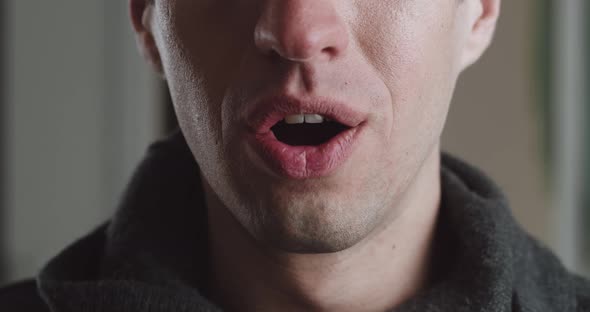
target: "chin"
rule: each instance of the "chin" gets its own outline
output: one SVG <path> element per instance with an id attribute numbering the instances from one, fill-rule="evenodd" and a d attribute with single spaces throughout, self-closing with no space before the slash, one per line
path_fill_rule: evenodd
<path id="1" fill-rule="evenodd" d="M 263 215 L 255 231 L 257 240 L 269 247 L 290 253 L 311 254 L 339 252 L 350 248 L 358 243 L 367 236 L 376 225 L 373 221 L 380 218 L 367 218 L 366 215 L 375 215 L 377 211 L 367 211 L 367 207 L 362 205 L 344 205 L 335 200 L 327 203 L 311 199 L 296 198 L 297 201 L 290 201 L 259 206 L 260 211 L 257 215 Z"/>
<path id="2" fill-rule="evenodd" d="M 288 253 L 311 254 L 336 253 L 350 248 L 358 243 L 365 236 L 354 232 L 349 229 L 343 229 L 339 231 L 326 231 L 323 229 L 310 229 L 306 232 L 298 230 L 286 230 L 276 229 L 276 225 L 265 229 L 266 233 L 262 237 L 266 246 Z"/>
<path id="3" fill-rule="evenodd" d="M 241 166 L 230 167 L 234 183 L 233 194 L 234 201 L 226 201 L 228 209 L 253 238 L 264 247 L 290 253 L 308 254 L 331 253 L 343 251 L 356 245 L 372 233 L 380 224 L 388 206 L 383 202 L 385 189 L 379 187 L 386 184 L 368 178 L 370 170 L 358 170 L 359 166 L 346 165 L 336 174 L 326 177 L 302 180 L 292 180 L 277 178 L 261 168 L 237 160 L 233 163 Z M 242 176 L 250 177 L 246 182 Z"/>

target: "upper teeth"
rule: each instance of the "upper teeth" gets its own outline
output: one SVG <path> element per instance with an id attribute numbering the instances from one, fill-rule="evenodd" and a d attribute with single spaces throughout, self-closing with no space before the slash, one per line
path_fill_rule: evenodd
<path id="1" fill-rule="evenodd" d="M 320 115 L 316 114 L 298 114 L 294 115 L 290 115 L 285 117 L 284 121 L 288 124 L 301 124 L 305 122 L 306 123 L 314 124 L 321 123 L 324 121 L 324 117 Z"/>

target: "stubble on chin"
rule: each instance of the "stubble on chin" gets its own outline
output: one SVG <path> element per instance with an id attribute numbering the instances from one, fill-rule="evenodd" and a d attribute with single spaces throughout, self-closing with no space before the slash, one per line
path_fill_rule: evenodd
<path id="1" fill-rule="evenodd" d="M 252 210 L 255 229 L 252 233 L 258 241 L 267 247 L 289 253 L 309 254 L 330 253 L 339 252 L 350 248 L 366 237 L 374 226 L 374 218 L 366 218 L 366 212 L 358 212 L 354 213 L 353 208 L 345 207 L 340 204 L 309 201 L 301 201 L 298 203 L 288 202 L 272 207 L 258 205 L 253 212 Z"/>

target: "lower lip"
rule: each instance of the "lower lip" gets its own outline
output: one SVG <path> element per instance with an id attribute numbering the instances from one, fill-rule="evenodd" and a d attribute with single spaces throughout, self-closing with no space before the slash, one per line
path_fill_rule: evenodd
<path id="1" fill-rule="evenodd" d="M 294 146 L 288 145 L 278 140 L 272 131 L 265 133 L 256 134 L 250 137 L 250 143 L 254 148 L 255 152 L 267 163 L 272 170 L 282 176 L 292 179 L 303 179 L 323 177 L 329 175 L 338 169 L 350 156 L 360 131 L 362 125 L 360 125 L 342 132 L 329 141 L 317 146 Z"/>

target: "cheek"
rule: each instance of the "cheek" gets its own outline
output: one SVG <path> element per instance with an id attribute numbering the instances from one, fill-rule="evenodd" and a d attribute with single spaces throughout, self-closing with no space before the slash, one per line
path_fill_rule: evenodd
<path id="1" fill-rule="evenodd" d="M 230 84 L 241 61 L 241 52 L 250 40 L 247 34 L 252 28 L 252 8 L 247 8 L 244 1 L 233 1 L 229 4 L 216 1 L 171 1 L 161 1 L 157 8 L 158 24 L 157 43 L 162 56 L 162 62 L 179 122 L 185 133 L 196 137 L 192 141 L 206 148 L 217 146 L 221 140 L 221 106 L 225 92 Z"/>
<path id="2" fill-rule="evenodd" d="M 362 24 L 357 25 L 357 40 L 359 49 L 376 74 L 383 82 L 389 94 L 387 114 L 387 127 L 381 127 L 375 149 L 384 151 L 381 159 L 371 162 L 367 155 L 366 163 L 378 163 L 376 177 L 382 172 L 396 172 L 397 176 L 386 176 L 381 183 L 391 189 L 403 189 L 401 185 L 409 181 L 420 165 L 436 146 L 440 139 L 457 76 L 457 58 L 453 19 L 453 12 L 444 12 L 443 6 L 427 10 L 420 7 L 413 7 L 411 3 L 423 3 L 427 1 L 399 1 L 407 4 L 405 9 L 392 10 L 384 13 L 373 12 L 373 19 L 364 18 Z M 426 12 L 426 15 L 418 15 L 414 12 Z M 448 1 L 438 1 L 443 4 Z"/>
<path id="3" fill-rule="evenodd" d="M 376 16 L 367 23 L 359 25 L 361 30 L 357 35 L 360 47 L 375 70 L 383 80 L 390 93 L 392 109 L 391 110 L 393 122 L 390 136 L 394 137 L 415 138 L 419 136 L 433 136 L 432 132 L 440 133 L 457 77 L 458 52 L 456 53 L 456 37 L 453 23 L 454 10 L 449 9 L 449 4 L 432 5 L 432 8 L 425 9 L 422 1 L 418 0 L 401 8 L 394 9 Z M 366 34 L 372 35 L 365 39 Z"/>

